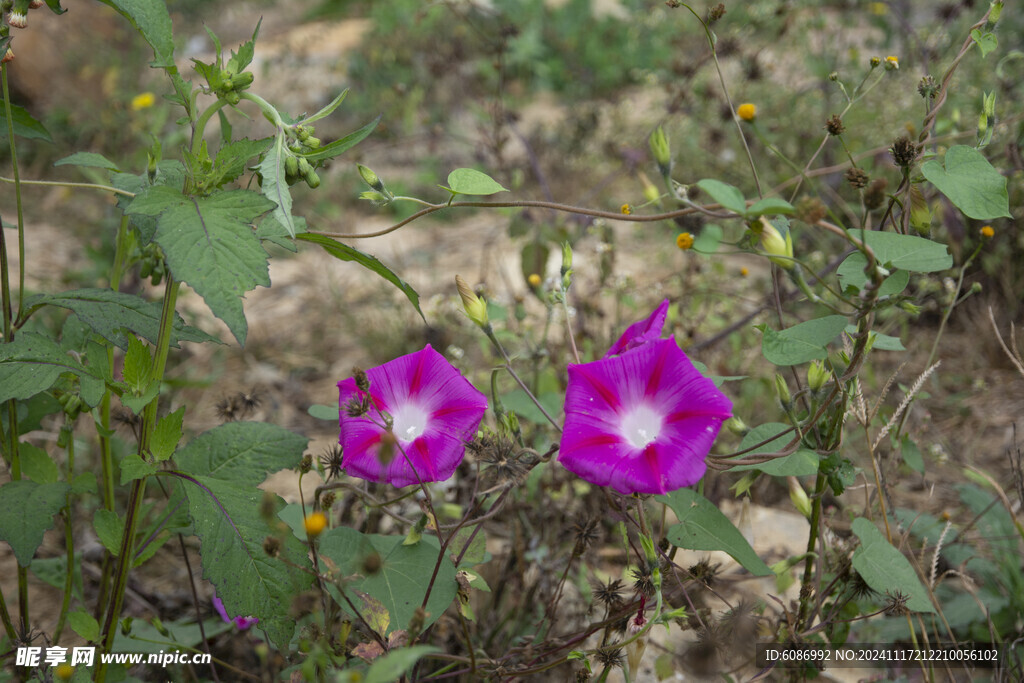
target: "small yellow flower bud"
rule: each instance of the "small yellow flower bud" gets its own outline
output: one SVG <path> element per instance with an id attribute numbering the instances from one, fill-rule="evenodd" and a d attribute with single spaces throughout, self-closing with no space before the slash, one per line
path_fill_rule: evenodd
<path id="1" fill-rule="evenodd" d="M 826 368 L 823 362 L 819 360 L 815 360 L 810 365 L 807 372 L 807 379 L 808 385 L 812 392 L 818 392 L 832 377 L 831 371 Z"/>
<path id="2" fill-rule="evenodd" d="M 743 103 L 736 109 L 737 116 L 744 121 L 753 121 L 756 117 L 756 106 L 751 103 Z"/>
<path id="3" fill-rule="evenodd" d="M 620 208 L 620 212 L 624 215 L 631 215 L 633 211 L 632 206 L 627 203 L 623 203 Z"/>
<path id="4" fill-rule="evenodd" d="M 130 108 L 134 111 L 138 111 L 144 109 L 152 107 L 156 101 L 155 95 L 151 92 L 143 92 L 133 97 L 130 104 Z"/>
<path id="5" fill-rule="evenodd" d="M 540 275 L 536 273 L 531 273 L 527 279 L 530 286 L 535 288 L 540 286 L 542 282 L 542 279 Z"/>
<path id="6" fill-rule="evenodd" d="M 649 137 L 649 144 L 652 155 L 657 163 L 663 176 L 668 176 L 671 172 L 671 150 L 668 136 L 660 125 Z"/>
<path id="7" fill-rule="evenodd" d="M 989 225 L 981 227 L 980 232 L 981 236 L 986 239 L 991 239 L 995 233 L 994 229 Z"/>
<path id="8" fill-rule="evenodd" d="M 885 59 L 885 66 L 887 70 L 899 70 L 899 62 L 897 56 L 887 56 Z"/>
<path id="9" fill-rule="evenodd" d="M 327 517 L 321 512 L 314 512 L 304 518 L 304 527 L 307 535 L 312 538 L 319 536 L 327 527 Z"/>
<path id="10" fill-rule="evenodd" d="M 70 680 L 74 674 L 75 668 L 67 663 L 61 663 L 54 670 L 55 677 L 61 680 Z"/>
<path id="11" fill-rule="evenodd" d="M 689 250 L 694 245 L 694 239 L 691 233 L 687 232 L 683 232 L 678 235 L 676 239 L 677 247 L 682 250 Z"/>
<path id="12" fill-rule="evenodd" d="M 872 69 L 873 69 L 879 66 L 881 62 L 880 58 L 876 56 L 875 56 L 870 59 L 870 65 Z"/>
<path id="13" fill-rule="evenodd" d="M 488 326 L 488 315 L 486 302 L 478 296 L 469 286 L 464 279 L 457 275 L 455 279 L 457 288 L 467 315 L 473 322 L 482 327 Z"/>
<path id="14" fill-rule="evenodd" d="M 743 277 L 747 277 L 749 275 L 749 271 L 747 267 L 746 268 L 745 266 L 740 268 L 739 274 Z"/>
<path id="15" fill-rule="evenodd" d="M 661 198 L 661 194 L 657 187 L 652 184 L 648 183 L 644 185 L 643 192 L 644 197 L 647 202 L 657 202 Z"/>

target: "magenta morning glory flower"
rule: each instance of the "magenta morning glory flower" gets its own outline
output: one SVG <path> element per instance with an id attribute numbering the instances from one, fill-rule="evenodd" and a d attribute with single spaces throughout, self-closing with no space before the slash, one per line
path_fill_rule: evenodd
<path id="1" fill-rule="evenodd" d="M 732 402 L 695 368 L 673 339 L 656 340 L 664 321 L 664 303 L 648 320 L 632 326 L 613 348 L 623 348 L 621 355 L 568 367 L 569 381 L 565 402 L 565 419 L 558 460 L 563 466 L 593 484 L 611 487 L 621 493 L 667 493 L 698 482 L 706 470 L 706 457 L 724 421 L 731 416 Z"/>
<path id="2" fill-rule="evenodd" d="M 353 377 L 339 382 L 340 402 L 340 442 L 343 447 L 342 464 L 347 474 L 371 481 L 383 481 L 397 487 L 448 479 L 464 456 L 465 442 L 473 438 L 487 408 L 486 398 L 439 353 L 428 345 L 422 350 L 395 359 L 365 372 L 369 385 L 367 393 L 359 389 Z M 381 413 L 389 414 L 393 420 L 392 432 L 398 444 L 382 459 L 380 449 L 381 440 L 386 434 Z M 347 408 L 354 400 L 357 404 L 368 394 L 370 408 L 363 415 L 351 416 Z"/>
<path id="3" fill-rule="evenodd" d="M 259 619 L 255 617 L 243 617 L 241 616 L 230 618 L 222 602 L 218 597 L 214 596 L 212 600 L 215 609 L 225 623 L 233 623 L 240 630 L 247 630 L 257 623 Z"/>
<path id="4" fill-rule="evenodd" d="M 653 313 L 646 319 L 630 325 L 624 333 L 608 351 L 603 358 L 609 358 L 633 349 L 651 341 L 655 341 L 659 339 L 666 319 L 670 301 L 666 298 Z"/>

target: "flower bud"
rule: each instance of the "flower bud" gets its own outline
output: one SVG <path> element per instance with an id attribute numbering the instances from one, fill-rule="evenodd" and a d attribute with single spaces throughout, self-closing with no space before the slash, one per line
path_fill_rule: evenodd
<path id="1" fill-rule="evenodd" d="M 372 170 L 360 164 L 356 164 L 360 175 L 366 184 L 373 189 L 384 193 L 384 185 L 376 173 Z"/>
<path id="2" fill-rule="evenodd" d="M 899 69 L 899 62 L 897 56 L 887 56 L 885 59 L 885 69 L 891 71 Z"/>
<path id="3" fill-rule="evenodd" d="M 812 513 L 812 508 L 810 500 L 806 492 L 794 476 L 787 477 L 790 498 L 797 510 L 806 517 L 810 517 Z"/>
<path id="4" fill-rule="evenodd" d="M 743 103 L 738 106 L 736 112 L 737 116 L 741 119 L 748 122 L 753 121 L 756 117 L 756 105 L 749 103 Z"/>
<path id="5" fill-rule="evenodd" d="M 808 385 L 812 392 L 818 392 L 832 377 L 831 371 L 826 368 L 823 362 L 819 360 L 815 360 L 810 365 L 807 372 L 807 379 Z"/>
<path id="6" fill-rule="evenodd" d="M 560 271 L 562 278 L 561 284 L 563 292 L 568 290 L 571 284 L 572 278 L 572 262 L 573 256 L 571 246 L 567 241 L 562 246 L 562 262 Z"/>
<path id="7" fill-rule="evenodd" d="M 775 385 L 778 398 L 784 409 L 788 410 L 793 402 L 786 381 L 780 374 L 775 374 Z"/>
<path id="8" fill-rule="evenodd" d="M 649 144 L 652 155 L 657 163 L 660 171 L 662 175 L 668 177 L 671 172 L 672 163 L 669 139 L 662 126 L 660 126 L 649 136 Z"/>
<path id="9" fill-rule="evenodd" d="M 8 63 L 14 60 L 15 54 L 11 48 L 8 48 L 2 58 L 0 58 L 0 63 Z"/>
<path id="10" fill-rule="evenodd" d="M 795 264 L 792 259 L 793 255 L 793 249 L 791 233 L 787 230 L 785 238 L 766 217 L 761 216 L 758 224 L 751 226 L 753 231 L 760 235 L 761 248 L 769 254 L 770 260 L 785 269 L 789 270 L 793 268 Z"/>
<path id="11" fill-rule="evenodd" d="M 15 9 L 8 12 L 7 21 L 8 25 L 14 28 L 27 28 L 27 16 L 25 12 Z"/>
<path id="12" fill-rule="evenodd" d="M 466 314 L 473 322 L 482 327 L 486 327 L 489 323 L 486 302 L 478 296 L 460 276 L 456 275 L 456 285 L 464 307 Z"/>
<path id="13" fill-rule="evenodd" d="M 742 419 L 736 416 L 734 416 L 725 421 L 724 426 L 730 432 L 739 436 L 744 436 L 750 431 L 749 428 Z"/>
<path id="14" fill-rule="evenodd" d="M 904 300 L 899 303 L 899 307 L 903 310 L 915 316 L 920 314 L 922 310 L 921 307 L 909 301 Z"/>
<path id="15" fill-rule="evenodd" d="M 314 538 L 318 536 L 326 529 L 328 521 L 326 517 L 323 513 L 318 511 L 306 516 L 304 520 L 304 528 L 307 534 L 310 538 Z"/>

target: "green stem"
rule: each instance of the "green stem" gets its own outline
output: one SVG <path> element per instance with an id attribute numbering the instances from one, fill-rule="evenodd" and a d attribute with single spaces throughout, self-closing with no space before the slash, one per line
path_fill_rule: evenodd
<path id="1" fill-rule="evenodd" d="M 9 178 L 0 176 L 0 182 L 11 183 L 17 183 L 21 185 L 28 185 L 62 187 L 74 188 L 95 189 L 134 198 L 135 193 L 119 189 L 115 187 L 99 184 L 78 182 L 56 181 L 28 180 L 21 180 L 17 178 Z"/>
<path id="2" fill-rule="evenodd" d="M 116 623 L 120 615 L 129 572 L 133 558 L 134 539 L 144 496 L 146 477 L 133 481 L 129 497 L 128 510 L 111 594 L 108 602 L 109 606 L 103 626 L 103 643 L 102 652 L 110 652 L 116 631 Z M 165 290 L 159 332 L 150 377 L 153 382 L 162 383 L 165 371 L 177 298 L 181 283 L 168 277 Z M 150 449 L 150 440 L 156 423 L 159 394 L 144 408 L 138 451 L 139 456 L 145 459 Z M 96 671 L 94 680 L 98 683 L 105 681 L 107 666 L 101 662 Z"/>
<path id="3" fill-rule="evenodd" d="M 504 368 L 526 394 L 531 401 L 541 412 L 548 421 L 560 432 L 563 430 L 557 422 L 547 411 L 512 367 L 510 358 L 505 350 L 494 334 L 489 323 L 484 329 L 485 334 L 501 355 L 505 362 Z"/>
<path id="4" fill-rule="evenodd" d="M 215 114 L 228 103 L 224 100 L 218 100 L 209 106 L 198 118 L 195 122 L 193 127 L 192 142 L 191 150 L 192 154 L 198 154 L 200 145 L 202 144 L 205 128 L 211 118 Z"/>
<path id="5" fill-rule="evenodd" d="M 10 101 L 8 69 L 6 64 L 0 64 L 0 81 L 2 85 L 5 112 L 8 130 L 9 148 L 11 157 L 13 180 L 15 187 L 15 195 L 17 219 L 19 259 L 19 290 L 17 319 L 21 319 L 25 286 L 25 270 L 24 218 L 21 188 L 20 173 L 17 158 L 17 151 L 13 126 L 13 115 Z M 9 331 L 5 329 L 5 339 L 10 340 Z"/>
<path id="6" fill-rule="evenodd" d="M 66 569 L 65 575 L 64 592 L 59 617 L 54 630 L 53 643 L 58 645 L 65 622 L 71 599 L 75 561 L 73 526 L 72 494 L 69 490 L 64 511 L 65 521 Z M 73 424 L 72 420 L 67 420 L 64 427 L 67 439 L 67 468 L 66 479 L 69 484 L 73 483 L 75 457 Z"/>
<path id="7" fill-rule="evenodd" d="M 806 560 L 799 598 L 799 609 L 796 630 L 800 633 L 805 627 L 805 621 L 808 616 L 814 592 L 811 585 L 814 573 L 814 561 L 816 557 L 816 546 L 819 526 L 821 522 L 822 501 L 827 479 L 825 475 L 819 472 L 816 479 L 814 494 L 812 501 L 812 509 L 806 554 Z"/>

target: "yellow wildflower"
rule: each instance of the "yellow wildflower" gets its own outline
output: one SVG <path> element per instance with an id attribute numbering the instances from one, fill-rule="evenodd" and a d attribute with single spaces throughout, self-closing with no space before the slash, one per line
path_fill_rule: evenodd
<path id="1" fill-rule="evenodd" d="M 625 203 L 620 206 L 620 212 L 624 215 L 632 215 L 632 209 L 631 204 Z"/>
<path id="2" fill-rule="evenodd" d="M 882 2 L 871 2 L 869 5 L 869 11 L 874 15 L 878 16 L 882 16 L 888 13 L 888 7 L 886 3 Z"/>
<path id="3" fill-rule="evenodd" d="M 676 239 L 677 247 L 682 250 L 689 250 L 694 245 L 694 239 L 691 233 L 687 232 L 683 232 L 678 235 Z"/>
<path id="4" fill-rule="evenodd" d="M 741 267 L 739 272 L 742 277 L 746 277 L 749 275 L 749 271 L 747 267 Z"/>
<path id="5" fill-rule="evenodd" d="M 737 108 L 736 112 L 739 118 L 746 121 L 753 121 L 756 116 L 756 106 L 751 103 L 743 103 Z"/>
<path id="6" fill-rule="evenodd" d="M 304 527 L 308 536 L 313 537 L 319 536 L 327 527 L 327 517 L 321 512 L 314 512 L 304 518 Z"/>
<path id="7" fill-rule="evenodd" d="M 531 287 L 538 287 L 541 285 L 542 279 L 540 275 L 536 273 L 531 273 L 527 279 Z"/>
<path id="8" fill-rule="evenodd" d="M 130 106 L 133 111 L 137 111 L 152 107 L 156 101 L 155 95 L 151 92 L 147 91 L 139 94 L 132 98 Z"/>
<path id="9" fill-rule="evenodd" d="M 61 680 L 70 680 L 74 673 L 74 667 L 65 662 L 58 665 L 54 671 L 55 677 Z"/>
<path id="10" fill-rule="evenodd" d="M 983 238 L 987 239 L 991 239 L 995 234 L 994 229 L 989 225 L 981 227 L 980 232 Z"/>
<path id="11" fill-rule="evenodd" d="M 885 65 L 887 70 L 899 70 L 899 64 L 898 57 L 894 56 L 887 56 L 885 59 L 886 64 Z"/>

